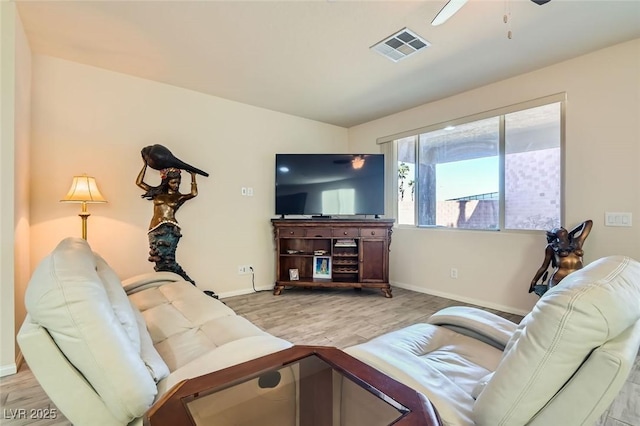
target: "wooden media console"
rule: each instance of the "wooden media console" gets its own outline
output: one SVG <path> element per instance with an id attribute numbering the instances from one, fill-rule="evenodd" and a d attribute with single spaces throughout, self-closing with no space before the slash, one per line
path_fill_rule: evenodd
<path id="1" fill-rule="evenodd" d="M 394 219 L 272 219 L 276 249 L 276 280 L 273 295 L 280 295 L 286 286 L 304 287 L 363 288 L 376 288 L 381 290 L 386 297 L 392 297 L 389 281 L 389 250 Z"/>

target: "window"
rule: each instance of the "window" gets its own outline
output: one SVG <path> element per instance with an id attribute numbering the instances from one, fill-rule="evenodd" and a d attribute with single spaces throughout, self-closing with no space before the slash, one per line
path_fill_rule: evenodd
<path id="1" fill-rule="evenodd" d="M 560 226 L 561 220 L 562 155 L 561 144 L 564 96 L 525 104 L 458 120 L 447 126 L 441 125 L 421 129 L 412 134 L 393 139 L 397 171 L 393 176 L 397 193 L 397 222 L 401 225 L 430 226 L 471 229 L 495 230 L 506 229 L 545 230 Z"/>
<path id="2" fill-rule="evenodd" d="M 355 190 L 352 188 L 343 188 L 345 189 L 327 190 L 323 191 L 321 195 L 322 203 L 322 212 L 334 212 L 334 214 L 355 214 Z"/>

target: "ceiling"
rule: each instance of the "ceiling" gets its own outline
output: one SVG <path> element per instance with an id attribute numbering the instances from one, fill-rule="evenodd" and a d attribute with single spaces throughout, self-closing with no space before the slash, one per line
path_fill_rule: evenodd
<path id="1" fill-rule="evenodd" d="M 32 51 L 165 83 L 247 104 L 345 127 L 349 127 L 622 42 L 640 37 L 640 0 L 555 0 L 540 6 L 528 0 L 471 0 L 445 24 L 435 27 L 429 24 L 447 0 L 407 1 L 348 1 L 344 0 L 232 1 L 41 1 L 17 0 L 18 8 Z M 368 48 L 406 26 L 429 42 L 432 46 L 395 63 Z M 509 24 L 502 22 L 506 10 L 510 12 Z"/>

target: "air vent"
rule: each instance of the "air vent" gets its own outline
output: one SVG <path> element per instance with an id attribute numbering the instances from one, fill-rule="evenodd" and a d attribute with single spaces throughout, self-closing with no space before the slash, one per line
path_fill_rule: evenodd
<path id="1" fill-rule="evenodd" d="M 371 49 L 381 54 L 391 60 L 397 62 L 413 54 L 422 49 L 430 46 L 430 43 L 407 28 L 405 28 L 372 46 Z"/>

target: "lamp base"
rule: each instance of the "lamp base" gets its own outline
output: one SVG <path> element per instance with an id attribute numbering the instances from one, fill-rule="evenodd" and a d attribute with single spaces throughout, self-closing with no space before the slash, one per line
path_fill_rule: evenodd
<path id="1" fill-rule="evenodd" d="M 87 220 L 91 213 L 84 211 L 78 214 L 81 218 L 82 222 L 82 238 L 86 240 L 87 240 Z"/>

